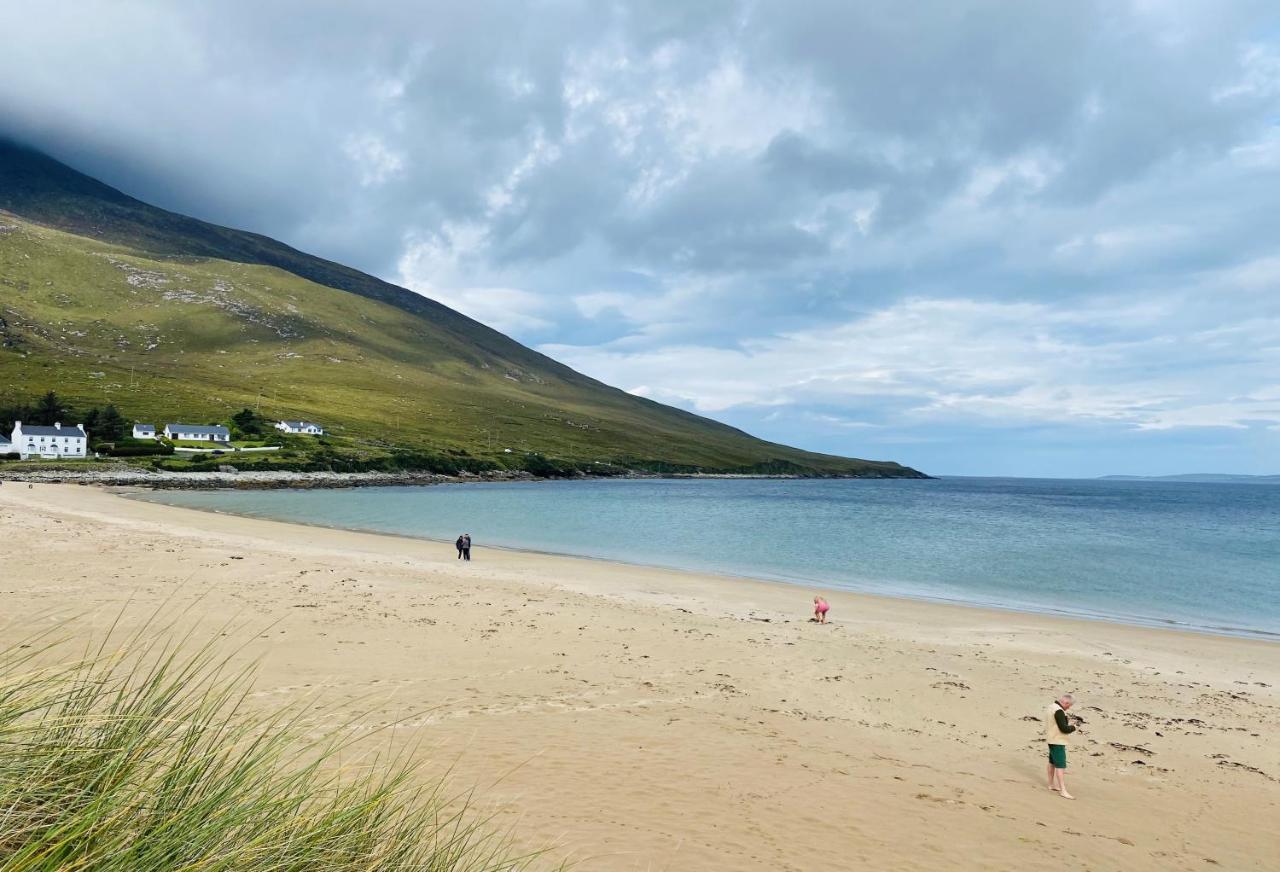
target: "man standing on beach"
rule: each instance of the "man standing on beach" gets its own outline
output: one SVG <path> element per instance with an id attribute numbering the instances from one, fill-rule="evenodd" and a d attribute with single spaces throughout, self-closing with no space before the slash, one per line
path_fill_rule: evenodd
<path id="1" fill-rule="evenodd" d="M 465 533 L 461 538 L 462 546 L 462 557 L 464 561 L 470 561 L 471 557 L 471 536 L 469 533 Z"/>
<path id="2" fill-rule="evenodd" d="M 1065 770 L 1067 766 L 1067 751 L 1068 737 L 1077 731 L 1078 727 L 1069 723 L 1066 712 L 1074 703 L 1072 694 L 1065 694 L 1060 697 L 1047 709 L 1044 721 L 1049 760 L 1047 770 L 1049 789 L 1057 792 L 1065 799 L 1075 799 L 1065 788 Z"/>
<path id="3" fill-rule="evenodd" d="M 464 537 L 460 534 L 455 542 L 455 546 L 457 550 L 457 559 L 462 559 L 464 552 Z"/>

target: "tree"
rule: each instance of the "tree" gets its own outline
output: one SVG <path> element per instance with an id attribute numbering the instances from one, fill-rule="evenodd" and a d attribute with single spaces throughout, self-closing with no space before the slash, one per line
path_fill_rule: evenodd
<path id="1" fill-rule="evenodd" d="M 24 403 L 18 403 L 10 406 L 0 407 L 0 436 L 8 436 L 13 429 L 15 421 L 34 422 L 34 408 Z"/>
<path id="2" fill-rule="evenodd" d="M 97 421 L 98 439 L 102 441 L 113 442 L 124 438 L 127 430 L 125 421 L 113 404 L 109 404 L 101 413 Z"/>
<path id="3" fill-rule="evenodd" d="M 64 402 L 51 390 L 39 399 L 33 411 L 33 419 L 31 423 L 47 426 L 62 422 L 67 415 L 68 409 Z"/>
<path id="4" fill-rule="evenodd" d="M 93 407 L 84 414 L 81 424 L 92 441 L 98 441 L 98 429 L 101 412 L 97 407 Z"/>
<path id="5" fill-rule="evenodd" d="M 267 430 L 267 420 L 251 409 L 245 408 L 231 417 L 231 421 L 244 435 L 263 435 Z"/>

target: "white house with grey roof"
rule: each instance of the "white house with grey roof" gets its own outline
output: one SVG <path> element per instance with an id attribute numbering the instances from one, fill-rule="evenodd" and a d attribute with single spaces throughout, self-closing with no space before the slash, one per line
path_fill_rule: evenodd
<path id="1" fill-rule="evenodd" d="M 84 459 L 87 455 L 87 435 L 81 425 L 65 426 L 59 422 L 51 426 L 25 425 L 20 421 L 16 421 L 10 439 L 12 447 L 8 451 L 17 451 L 23 460 L 34 458 L 41 459 Z"/>
<path id="2" fill-rule="evenodd" d="M 312 422 L 304 421 L 280 421 L 273 426 L 277 429 L 290 434 L 323 435 L 325 431 L 321 426 Z"/>
<path id="3" fill-rule="evenodd" d="M 171 440 L 194 441 L 225 442 L 230 441 L 230 433 L 227 427 L 219 425 L 203 425 L 170 423 L 165 425 L 163 432 L 165 437 Z"/>
<path id="4" fill-rule="evenodd" d="M 132 428 L 132 437 L 135 439 L 156 439 L 157 435 L 155 426 L 151 424 L 143 424 L 135 423 Z"/>
<path id="5" fill-rule="evenodd" d="M 0 455 L 5 455 L 13 452 L 12 444 L 8 438 L 2 434 L 0 434 Z"/>

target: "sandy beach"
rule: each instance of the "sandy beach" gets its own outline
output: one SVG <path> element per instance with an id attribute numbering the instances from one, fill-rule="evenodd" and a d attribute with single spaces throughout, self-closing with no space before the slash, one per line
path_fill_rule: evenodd
<path id="1" fill-rule="evenodd" d="M 231 626 L 246 629 L 243 657 L 260 659 L 255 704 L 314 700 L 331 726 L 353 717 L 365 729 L 400 720 L 394 743 L 415 747 L 460 790 L 475 787 L 478 801 L 527 848 L 551 847 L 550 860 L 571 859 L 583 870 L 1027 869 L 1050 863 L 1083 869 L 1275 869 L 1280 852 L 1280 643 L 830 592 L 831 624 L 809 624 L 811 591 L 800 587 L 477 547 L 471 564 L 458 563 L 449 544 L 253 520 L 149 504 L 88 486 L 5 483 L 0 489 L 0 643 L 8 644 L 68 618 L 86 635 L 102 631 L 125 610 L 122 631 L 141 624 L 162 603 L 202 641 Z M 1072 746 L 1068 779 L 1074 803 L 1046 790 L 1041 715 L 1059 691 L 1074 691 L 1086 731 Z"/>

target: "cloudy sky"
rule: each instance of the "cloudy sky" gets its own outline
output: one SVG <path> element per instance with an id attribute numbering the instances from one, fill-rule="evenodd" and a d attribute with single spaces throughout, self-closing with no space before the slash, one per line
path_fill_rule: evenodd
<path id="1" fill-rule="evenodd" d="M 901 461 L 938 474 L 1080 475 L 1204 471 L 1280 473 L 1280 11 L 1274 2 L 949 2 L 665 0 L 550 2 L 69 2 L 8 0 L 0 6 L 0 128 L 129 192 L 168 208 L 266 234 L 414 288 L 612 384 L 806 448 Z"/>

